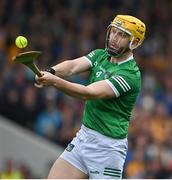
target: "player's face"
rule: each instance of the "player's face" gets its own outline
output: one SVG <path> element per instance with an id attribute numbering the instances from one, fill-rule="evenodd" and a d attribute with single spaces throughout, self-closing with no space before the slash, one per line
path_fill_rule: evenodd
<path id="1" fill-rule="evenodd" d="M 120 52 L 121 51 L 125 48 L 127 48 L 129 45 L 130 39 L 130 35 L 123 31 L 115 27 L 111 27 L 109 38 L 109 47 L 116 50 Z"/>

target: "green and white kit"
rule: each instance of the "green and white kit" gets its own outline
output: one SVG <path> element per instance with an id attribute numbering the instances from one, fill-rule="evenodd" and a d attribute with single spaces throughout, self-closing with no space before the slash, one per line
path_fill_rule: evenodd
<path id="1" fill-rule="evenodd" d="M 90 83 L 93 83 L 97 81 L 105 80 L 112 89 L 115 94 L 113 98 L 106 99 L 88 100 L 86 101 L 85 106 L 83 117 L 83 124 L 80 131 L 67 148 L 63 153 L 61 157 L 66 160 L 85 173 L 89 175 L 90 178 L 107 179 L 117 178 L 118 179 L 122 177 L 123 166 L 125 161 L 127 150 L 127 144 L 128 128 L 132 110 L 136 101 L 138 95 L 141 87 L 141 75 L 138 67 L 133 57 L 133 55 L 124 61 L 117 63 L 111 63 L 109 60 L 110 57 L 107 51 L 103 49 L 98 49 L 93 51 L 84 57 L 90 64 Z"/>

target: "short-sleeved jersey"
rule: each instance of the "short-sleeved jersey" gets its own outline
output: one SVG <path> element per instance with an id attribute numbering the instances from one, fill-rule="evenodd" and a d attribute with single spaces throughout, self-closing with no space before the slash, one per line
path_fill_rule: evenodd
<path id="1" fill-rule="evenodd" d="M 89 61 L 91 65 L 90 83 L 102 80 L 106 80 L 106 81 L 115 93 L 115 96 L 112 98 L 105 99 L 87 100 L 85 104 L 83 119 L 83 124 L 87 127 L 97 131 L 102 134 L 111 137 L 119 139 L 127 137 L 128 133 L 128 128 L 132 110 L 136 101 L 138 95 L 141 88 L 141 75 L 138 67 L 133 57 L 133 56 L 124 61 L 117 63 L 111 63 L 109 60 L 110 56 L 106 50 L 102 49 L 97 49 L 85 56 L 85 59 Z"/>

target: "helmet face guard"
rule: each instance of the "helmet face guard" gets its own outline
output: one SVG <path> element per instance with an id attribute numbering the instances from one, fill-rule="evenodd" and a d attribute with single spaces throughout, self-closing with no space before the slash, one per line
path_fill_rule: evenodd
<path id="1" fill-rule="evenodd" d="M 112 25 L 108 26 L 106 38 L 106 48 L 108 52 L 111 56 L 118 57 L 122 56 L 122 55 L 130 50 L 129 47 L 130 41 L 129 41 L 127 46 L 123 47 L 121 46 L 121 42 L 123 38 L 123 37 L 127 35 L 129 38 L 130 39 L 131 34 L 121 29 L 116 26 Z M 111 31 L 111 30 L 114 26 L 117 30 L 118 28 L 118 32 L 114 33 L 112 38 Z M 118 33 L 120 32 L 120 37 L 118 37 Z"/>
<path id="2" fill-rule="evenodd" d="M 106 40 L 106 48 L 110 55 L 112 56 L 119 57 L 121 56 L 128 51 L 137 48 L 143 42 L 145 35 L 146 27 L 144 23 L 135 17 L 127 15 L 117 15 L 115 18 L 108 27 L 107 31 Z M 112 27 L 114 27 L 118 29 L 118 31 L 121 30 L 121 32 L 125 33 L 129 35 L 129 42 L 128 47 L 122 48 L 122 45 L 120 48 L 120 42 L 116 43 L 118 44 L 115 43 L 115 46 L 112 46 L 113 43 L 109 42 L 111 41 L 110 35 Z M 115 37 L 114 38 L 115 40 Z"/>

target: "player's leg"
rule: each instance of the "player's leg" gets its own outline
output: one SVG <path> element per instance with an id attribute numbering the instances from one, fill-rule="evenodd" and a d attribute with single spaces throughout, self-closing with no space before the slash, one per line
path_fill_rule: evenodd
<path id="1" fill-rule="evenodd" d="M 65 160 L 61 158 L 58 158 L 52 167 L 48 176 L 49 179 L 85 179 L 89 177 L 84 173 Z"/>
<path id="2" fill-rule="evenodd" d="M 84 135 L 81 129 L 77 134 L 75 138 L 69 143 L 67 147 L 64 151 L 56 161 L 52 167 L 49 174 L 48 178 L 61 179 L 75 179 L 80 178 L 78 179 L 88 178 L 88 173 L 85 165 L 83 162 L 81 154 L 81 148 L 83 143 Z"/>

